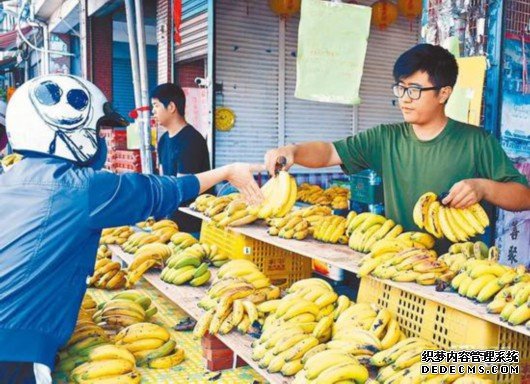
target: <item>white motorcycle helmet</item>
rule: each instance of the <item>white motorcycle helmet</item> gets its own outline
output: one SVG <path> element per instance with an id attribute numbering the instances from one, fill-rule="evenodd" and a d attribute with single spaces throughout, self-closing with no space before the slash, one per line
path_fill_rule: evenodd
<path id="1" fill-rule="evenodd" d="M 8 103 L 6 119 L 6 127 L 8 139 L 11 146 L 15 151 L 28 151 L 41 153 L 66 159 L 81 164 L 88 164 L 98 151 L 98 140 L 99 130 L 102 125 L 114 127 L 128 125 L 127 121 L 119 114 L 113 110 L 103 93 L 92 83 L 79 77 L 69 75 L 55 74 L 38 77 L 27 82 L 17 89 Z"/>

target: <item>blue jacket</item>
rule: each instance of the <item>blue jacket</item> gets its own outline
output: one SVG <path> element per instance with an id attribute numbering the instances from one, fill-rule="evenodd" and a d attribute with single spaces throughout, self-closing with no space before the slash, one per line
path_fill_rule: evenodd
<path id="1" fill-rule="evenodd" d="M 36 362 L 44 364 L 53 369 L 56 352 L 69 338 L 74 329 L 81 302 L 86 289 L 87 276 L 92 274 L 100 235 L 102 228 L 133 224 L 150 216 L 164 217 L 175 211 L 181 201 L 193 199 L 199 193 L 199 182 L 195 176 L 176 177 L 162 177 L 131 174 L 118 175 L 89 168 L 81 168 L 66 160 L 36 155 L 27 156 L 0 177 L 0 361 Z"/>

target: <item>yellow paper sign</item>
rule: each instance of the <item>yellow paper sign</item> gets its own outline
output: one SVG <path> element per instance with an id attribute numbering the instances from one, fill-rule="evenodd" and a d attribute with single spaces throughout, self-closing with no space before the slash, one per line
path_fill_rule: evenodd
<path id="1" fill-rule="evenodd" d="M 482 56 L 475 57 L 459 58 L 457 60 L 459 71 L 457 81 L 452 94 L 446 106 L 446 114 L 451 118 L 463 122 L 479 126 L 480 122 L 484 83 L 486 67 L 486 58 Z"/>

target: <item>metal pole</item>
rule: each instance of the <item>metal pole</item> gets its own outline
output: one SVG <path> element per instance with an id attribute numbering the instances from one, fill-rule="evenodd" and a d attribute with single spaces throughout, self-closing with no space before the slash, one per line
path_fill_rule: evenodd
<path id="1" fill-rule="evenodd" d="M 80 0 L 79 12 L 80 28 L 80 42 L 81 64 L 81 70 L 83 78 L 88 79 L 88 59 L 87 36 L 87 0 Z"/>
<path id="2" fill-rule="evenodd" d="M 42 23 L 43 33 L 43 46 L 44 48 L 42 60 L 43 60 L 43 73 L 47 76 L 50 72 L 50 57 L 49 50 L 50 36 L 48 24 Z"/>
<path id="3" fill-rule="evenodd" d="M 208 0 L 208 22 L 208 41 L 207 68 L 208 90 L 208 103 L 209 107 L 208 116 L 209 133 L 207 143 L 210 155 L 210 162 L 212 169 L 215 168 L 215 129 L 214 125 L 215 107 L 215 85 L 216 81 L 215 70 L 215 23 L 215 4 L 214 0 Z"/>
<path id="4" fill-rule="evenodd" d="M 125 4 L 127 27 L 131 59 L 131 64 L 133 80 L 134 98 L 135 104 L 135 108 L 141 107 L 141 102 L 140 79 L 139 75 L 138 52 L 136 34 L 134 26 L 134 11 L 133 7 L 132 0 L 125 0 Z"/>
<path id="5" fill-rule="evenodd" d="M 138 44 L 138 54 L 140 73 L 141 95 L 141 100 L 142 106 L 149 106 L 148 84 L 147 63 L 145 37 L 144 20 L 142 4 L 142 0 L 135 0 L 136 21 L 136 25 Z M 149 110 L 140 112 L 142 117 L 140 123 L 142 127 L 142 135 L 143 139 L 141 151 L 142 169 L 142 173 L 153 173 L 151 149 L 150 111 Z"/>

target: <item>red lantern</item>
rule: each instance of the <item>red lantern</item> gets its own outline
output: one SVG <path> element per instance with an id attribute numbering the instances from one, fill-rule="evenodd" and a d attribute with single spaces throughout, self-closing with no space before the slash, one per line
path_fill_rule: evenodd
<path id="1" fill-rule="evenodd" d="M 415 18 L 421 15 L 422 11 L 422 0 L 398 0 L 397 5 L 401 14 L 407 18 L 412 21 Z"/>
<path id="2" fill-rule="evenodd" d="M 270 0 L 269 3 L 271 10 L 275 13 L 280 16 L 285 17 L 291 16 L 299 12 L 301 7 L 301 0 Z"/>
<path id="3" fill-rule="evenodd" d="M 379 0 L 372 5 L 372 24 L 383 30 L 389 27 L 396 20 L 398 15 L 398 11 L 397 6 L 388 0 Z"/>

